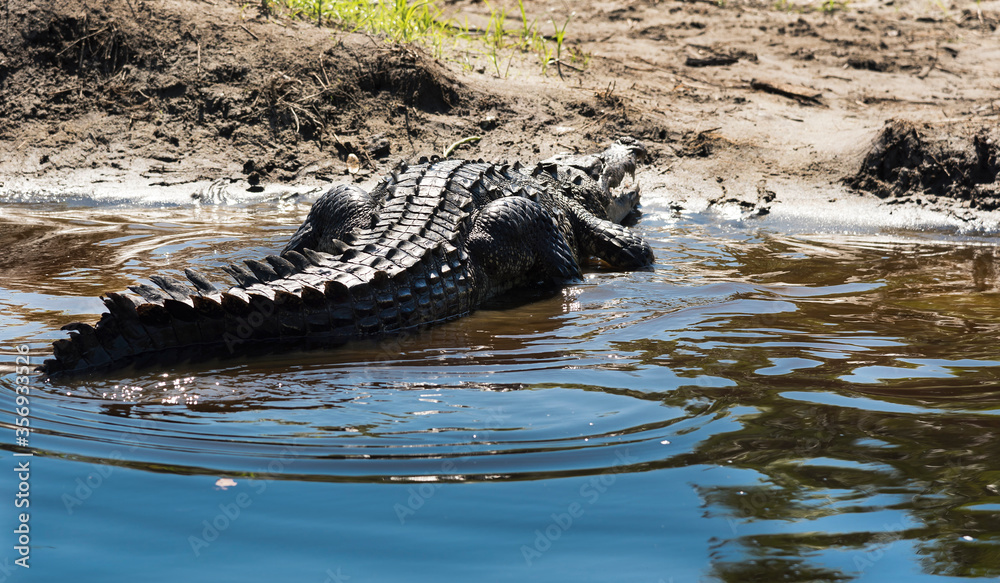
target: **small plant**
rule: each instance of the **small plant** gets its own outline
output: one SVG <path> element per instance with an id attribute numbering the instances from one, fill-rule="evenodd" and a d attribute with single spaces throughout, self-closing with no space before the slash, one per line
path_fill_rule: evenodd
<path id="1" fill-rule="evenodd" d="M 491 16 L 487 25 L 485 38 L 487 43 L 499 49 L 504 48 L 505 44 L 506 32 L 504 25 L 507 16 L 506 9 L 493 9 L 487 1 L 487 5 L 491 11 Z"/>
<path id="2" fill-rule="evenodd" d="M 491 15 L 485 29 L 484 39 L 488 48 L 487 57 L 494 69 L 498 77 L 504 77 L 501 73 L 500 66 L 501 57 L 500 54 L 505 47 L 506 30 L 504 24 L 506 17 L 506 9 L 495 10 L 487 1 L 487 5 L 491 11 Z"/>
<path id="3" fill-rule="evenodd" d="M 820 9 L 823 13 L 831 14 L 838 11 L 842 11 L 847 9 L 848 2 L 845 0 L 825 0 L 822 5 Z"/>
<path id="4" fill-rule="evenodd" d="M 314 0 L 314 8 L 317 22 L 317 26 L 322 26 L 323 18 L 323 4 L 322 0 Z"/>
<path id="5" fill-rule="evenodd" d="M 556 64 L 560 77 L 562 76 L 561 65 L 562 67 L 562 49 L 565 37 L 565 32 L 572 17 L 572 13 L 566 20 L 561 28 L 557 26 L 554 20 L 551 21 L 555 32 L 554 38 L 556 46 L 554 63 Z"/>
<path id="6" fill-rule="evenodd" d="M 565 37 L 566 29 L 572 17 L 572 13 L 566 20 L 561 28 L 556 25 L 554 20 L 551 21 L 555 30 L 556 54 L 558 60 L 561 56 L 561 52 Z"/>
<path id="7" fill-rule="evenodd" d="M 518 0 L 518 8 L 521 16 L 522 28 L 520 32 L 521 46 L 522 50 L 530 50 L 535 47 L 540 39 L 544 45 L 544 40 L 539 37 L 536 26 L 536 20 L 532 20 L 529 25 L 528 19 L 524 5 L 523 0 Z"/>
<path id="8" fill-rule="evenodd" d="M 779 11 L 788 12 L 803 13 L 811 11 L 822 12 L 828 14 L 840 11 L 844 11 L 848 9 L 848 0 L 823 0 L 818 6 L 811 3 L 802 4 L 796 3 L 791 0 L 777 0 L 773 5 L 774 9 Z"/>

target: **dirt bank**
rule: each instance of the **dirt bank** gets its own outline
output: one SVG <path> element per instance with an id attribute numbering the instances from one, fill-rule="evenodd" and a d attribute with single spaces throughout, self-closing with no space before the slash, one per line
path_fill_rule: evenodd
<path id="1" fill-rule="evenodd" d="M 997 228 L 997 122 L 1000 111 L 1000 3 L 965 3 L 941 8 L 929 2 L 822 4 L 631 0 L 597 3 L 527 2 L 529 14 L 545 26 L 573 14 L 567 30 L 568 48 L 589 58 L 585 66 L 542 67 L 535 56 L 510 51 L 499 76 L 483 50 L 471 45 L 447 48 L 439 60 L 419 48 L 393 45 L 369 35 L 330 30 L 305 22 L 258 13 L 256 7 L 225 0 L 111 0 L 100 2 L 42 0 L 8 4 L 0 39 L 0 197 L 77 195 L 100 198 L 217 199 L 279 195 L 345 180 L 370 180 L 401 159 L 440 152 L 465 137 L 483 137 L 458 149 L 459 156 L 493 159 L 532 159 L 568 149 L 589 149 L 622 133 L 646 140 L 657 158 L 643 180 L 678 208 L 725 207 L 743 218 L 764 218 L 805 201 L 822 212 L 839 212 L 834 205 L 862 199 L 886 214 L 903 207 L 925 208 L 984 230 Z M 484 23 L 488 15 L 481 4 L 461 0 L 443 5 L 459 22 Z M 354 153 L 362 165 L 358 175 L 347 175 L 347 158 Z"/>

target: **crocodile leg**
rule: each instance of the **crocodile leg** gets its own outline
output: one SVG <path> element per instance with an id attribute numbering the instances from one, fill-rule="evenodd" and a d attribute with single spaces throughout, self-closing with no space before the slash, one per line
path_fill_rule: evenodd
<path id="1" fill-rule="evenodd" d="M 301 253 L 305 248 L 332 253 L 342 253 L 345 248 L 343 242 L 350 243 L 355 231 L 371 227 L 376 215 L 378 203 L 369 193 L 354 185 L 340 185 L 330 190 L 315 202 L 306 219 L 281 252 L 296 251 Z"/>
<path id="2" fill-rule="evenodd" d="M 648 243 L 640 236 L 631 230 L 611 221 L 599 218 L 585 209 L 577 202 L 571 201 L 567 204 L 572 211 L 568 214 L 583 258 L 595 256 L 618 269 L 638 269 L 651 265 L 655 259 Z"/>
<path id="3" fill-rule="evenodd" d="M 581 278 L 580 268 L 572 249 L 550 213 L 540 204 L 527 198 L 512 196 L 498 199 L 483 207 L 475 217 L 467 244 L 471 264 L 487 279 L 479 289 L 492 288 L 499 292 L 527 283 L 543 282 L 562 283 Z"/>

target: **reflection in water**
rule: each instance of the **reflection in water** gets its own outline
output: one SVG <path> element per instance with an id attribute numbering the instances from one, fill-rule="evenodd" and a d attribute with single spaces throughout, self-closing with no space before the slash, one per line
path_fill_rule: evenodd
<path id="1" fill-rule="evenodd" d="M 889 555 L 926 574 L 1000 577 L 1000 354 L 996 347 L 1000 310 L 992 242 L 922 240 L 913 235 L 792 237 L 653 214 L 640 227 L 654 243 L 660 263 L 654 272 L 589 274 L 586 282 L 540 302 L 491 310 L 415 335 L 322 350 L 126 371 L 115 377 L 39 385 L 33 398 L 36 455 L 183 475 L 260 477 L 291 482 L 418 483 L 431 481 L 521 483 L 612 472 L 660 474 L 664 483 L 696 490 L 708 525 L 703 561 L 705 576 L 724 581 L 849 580 L 880 569 Z M 29 341 L 39 358 L 60 325 L 101 309 L 90 297 L 166 270 L 190 266 L 212 272 L 222 263 L 276 249 L 301 215 L 302 208 L 197 208 L 119 212 L 10 206 L 0 215 L 4 298 L 5 364 L 13 361 L 12 345 Z M 12 376 L 6 375 L 0 405 L 10 418 Z M 655 505 L 662 493 L 651 491 L 635 505 Z"/>
<path id="2" fill-rule="evenodd" d="M 735 535 L 718 545 L 714 574 L 725 581 L 767 580 L 778 564 L 798 580 L 837 579 L 865 570 L 890 545 L 912 544 L 926 572 L 959 576 L 996 576 L 1000 571 L 1000 514 L 975 508 L 1000 501 L 1000 418 L 1000 357 L 993 342 L 999 322 L 997 296 L 986 293 L 980 250 L 909 245 L 873 246 L 877 256 L 857 248 L 793 258 L 788 242 L 773 240 L 757 247 L 729 251 L 739 259 L 738 273 L 758 291 L 720 315 L 710 313 L 678 340 L 644 340 L 622 347 L 642 354 L 643 361 L 688 371 L 697 386 L 705 375 L 735 381 L 729 388 L 685 387 L 663 400 L 675 406 L 703 398 L 728 409 L 753 408 L 736 431 L 715 433 L 686 455 L 683 464 L 728 464 L 757 472 L 758 484 L 698 488 L 712 513 L 727 517 Z M 865 550 L 843 569 L 818 569 L 802 559 L 832 548 Z M 845 295 L 824 296 L 824 288 L 788 291 L 786 284 L 806 285 L 821 280 L 826 291 L 854 282 L 875 282 Z M 883 515 L 874 529 L 857 531 L 842 517 L 854 514 Z M 789 309 L 754 314 L 754 296 L 792 303 Z M 795 524 L 773 532 L 774 522 Z"/>

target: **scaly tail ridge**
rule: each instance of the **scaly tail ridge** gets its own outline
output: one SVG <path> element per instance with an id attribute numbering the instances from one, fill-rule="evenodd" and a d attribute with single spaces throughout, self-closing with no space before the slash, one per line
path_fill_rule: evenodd
<path id="1" fill-rule="evenodd" d="M 233 354 L 244 343 L 338 344 L 353 339 L 420 327 L 432 322 L 454 318 L 472 310 L 470 282 L 462 267 L 461 251 L 445 243 L 419 258 L 399 250 L 378 250 L 372 245 L 347 249 L 337 256 L 309 249 L 223 267 L 239 284 L 223 292 L 204 275 L 189 269 L 184 271 L 188 282 L 165 276 L 150 277 L 151 284 L 132 285 L 129 292 L 111 293 L 102 298 L 107 310 L 95 326 L 75 322 L 64 327 L 71 335 L 54 343 L 54 358 L 45 361 L 38 370 L 52 376 L 116 368 L 153 358 L 158 362 L 192 356 Z"/>

